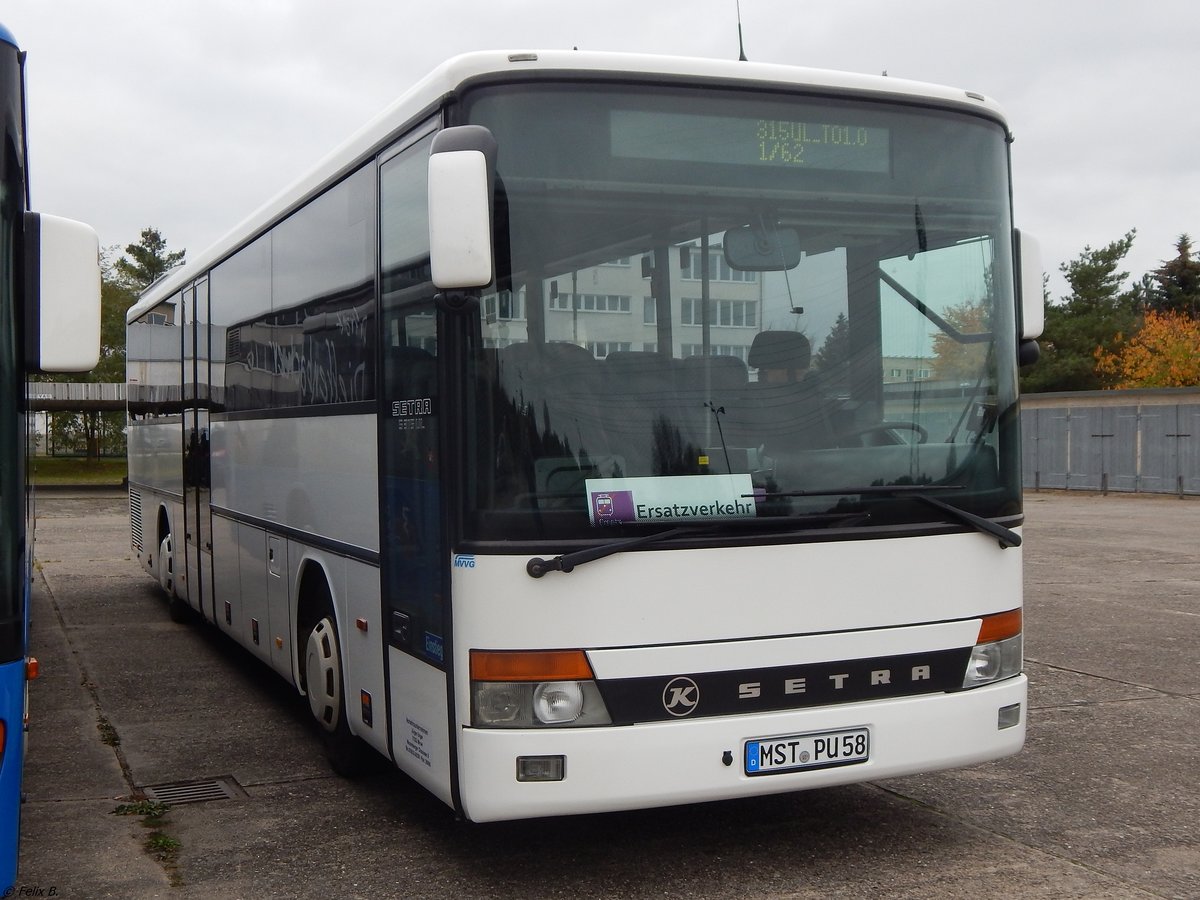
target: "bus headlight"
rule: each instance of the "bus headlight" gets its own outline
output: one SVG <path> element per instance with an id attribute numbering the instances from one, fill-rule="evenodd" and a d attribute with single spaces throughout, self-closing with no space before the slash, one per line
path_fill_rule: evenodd
<path id="1" fill-rule="evenodd" d="M 517 683 L 485 683 L 473 686 L 473 719 L 480 720 L 472 724 L 497 725 L 525 724 L 518 721 L 529 705 L 526 695 L 530 686 Z"/>
<path id="2" fill-rule="evenodd" d="M 579 718 L 583 707 L 583 691 L 579 682 L 543 682 L 534 687 L 532 698 L 534 714 L 539 721 L 545 724 L 562 724 L 572 722 Z"/>
<path id="3" fill-rule="evenodd" d="M 1016 609 L 1005 613 L 984 617 L 977 642 L 968 661 L 962 687 L 966 689 L 980 686 L 1019 675 L 1023 667 L 1023 643 L 1021 609 Z"/>
<path id="4" fill-rule="evenodd" d="M 512 728 L 548 726 L 587 726 L 612 724 L 584 651 L 471 651 L 471 722 L 473 726 Z"/>

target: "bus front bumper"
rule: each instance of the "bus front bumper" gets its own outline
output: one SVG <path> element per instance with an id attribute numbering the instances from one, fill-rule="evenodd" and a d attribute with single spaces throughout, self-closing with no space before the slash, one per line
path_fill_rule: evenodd
<path id="1" fill-rule="evenodd" d="M 613 727 L 521 729 L 517 730 L 462 728 L 459 744 L 461 801 L 468 820 L 479 822 L 647 808 L 788 792 L 881 779 L 971 765 L 1015 754 L 1023 745 L 1026 731 L 1027 677 L 1022 675 L 995 684 L 966 691 L 742 716 L 729 716 Z M 865 728 L 870 740 L 867 760 L 769 773 L 747 772 L 747 742 L 775 739 L 800 746 L 807 735 L 859 735 Z M 518 759 L 550 759 L 561 757 L 561 781 L 518 781 Z"/>

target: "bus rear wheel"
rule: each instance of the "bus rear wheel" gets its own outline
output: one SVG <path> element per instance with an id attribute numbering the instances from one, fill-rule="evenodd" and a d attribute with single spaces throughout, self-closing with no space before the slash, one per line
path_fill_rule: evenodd
<path id="1" fill-rule="evenodd" d="M 355 777 L 367 771 L 370 759 L 370 748 L 349 731 L 344 700 L 343 674 L 336 623 L 329 610 L 311 626 L 305 645 L 304 669 L 305 685 L 311 713 L 321 729 L 327 757 L 333 770 L 344 777 Z"/>

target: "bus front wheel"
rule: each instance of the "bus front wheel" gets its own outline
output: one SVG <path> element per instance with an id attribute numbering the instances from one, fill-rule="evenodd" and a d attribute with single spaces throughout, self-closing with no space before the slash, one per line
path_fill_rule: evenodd
<path id="1" fill-rule="evenodd" d="M 176 589 L 175 564 L 172 533 L 168 532 L 160 541 L 158 560 L 158 579 L 161 587 L 167 596 L 169 613 L 173 621 L 180 623 L 186 623 L 189 618 L 190 609 L 184 601 L 180 598 Z"/>
<path id="2" fill-rule="evenodd" d="M 343 673 L 336 625 L 331 613 L 321 617 L 310 629 L 306 643 L 304 666 L 305 686 L 311 712 L 321 729 L 328 759 L 335 772 L 346 777 L 354 777 L 363 773 L 367 766 L 369 748 L 349 731 L 344 702 Z"/>
<path id="3" fill-rule="evenodd" d="M 169 599 L 174 596 L 174 566 L 172 537 L 169 532 L 160 542 L 158 560 L 158 580 L 162 589 Z"/>

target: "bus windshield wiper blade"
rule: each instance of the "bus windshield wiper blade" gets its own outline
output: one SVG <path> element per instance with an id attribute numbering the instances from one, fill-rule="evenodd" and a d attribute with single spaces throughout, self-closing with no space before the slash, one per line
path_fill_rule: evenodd
<path id="1" fill-rule="evenodd" d="M 1022 537 L 1013 531 L 990 520 L 925 494 L 915 493 L 912 497 L 942 511 L 951 517 L 973 528 L 981 533 L 995 537 L 1003 549 L 1020 546 L 1022 542 Z"/>
<path id="2" fill-rule="evenodd" d="M 870 485 L 865 486 L 830 489 L 804 490 L 768 493 L 765 497 L 789 497 L 836 496 L 854 494 L 904 495 L 920 501 L 941 511 L 950 517 L 982 533 L 996 538 L 1002 548 L 1021 546 L 1022 538 L 1013 531 L 990 520 L 928 495 L 929 490 L 962 490 L 966 486 L 960 485 Z"/>
<path id="3" fill-rule="evenodd" d="M 838 522 L 850 519 L 869 519 L 869 512 L 844 512 L 807 514 L 798 516 L 762 517 L 686 524 L 651 534 L 624 540 L 619 540 L 560 555 L 548 560 L 536 556 L 527 561 L 526 570 L 531 577 L 539 578 L 551 571 L 571 572 L 576 566 L 635 548 L 667 540 L 681 535 L 711 532 L 718 530 L 765 528 L 777 529 L 781 527 L 810 525 Z"/>

